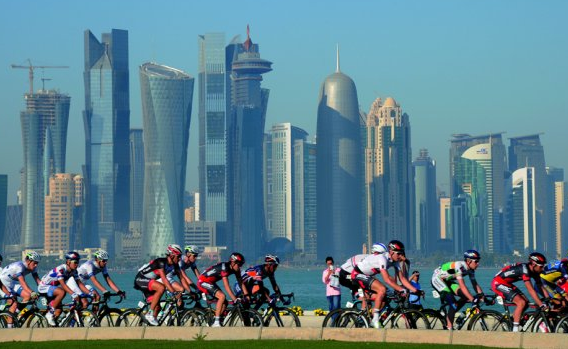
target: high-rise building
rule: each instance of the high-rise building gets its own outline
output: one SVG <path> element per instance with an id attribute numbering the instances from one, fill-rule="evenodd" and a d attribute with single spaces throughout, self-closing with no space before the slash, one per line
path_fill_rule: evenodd
<path id="1" fill-rule="evenodd" d="M 24 165 L 22 187 L 23 218 L 21 240 L 22 248 L 43 248 L 44 242 L 44 198 L 48 190 L 46 184 L 50 176 L 54 173 L 65 172 L 66 142 L 70 103 L 70 97 L 59 93 L 54 90 L 40 90 L 36 93 L 25 94 L 26 110 L 21 113 L 21 121 L 24 156 Z"/>
<path id="2" fill-rule="evenodd" d="M 272 216 L 273 212 L 272 207 L 273 202 L 272 201 L 273 189 L 272 176 L 272 135 L 268 133 L 264 135 L 263 150 L 263 196 L 264 209 L 265 217 L 265 221 L 266 235 L 269 236 L 271 235 L 273 217 Z"/>
<path id="3" fill-rule="evenodd" d="M 130 122 L 129 95 L 128 36 L 128 31 L 114 29 L 109 33 L 103 33 L 101 42 L 88 30 L 84 31 L 85 59 L 84 64 L 85 110 L 83 116 L 85 128 L 85 142 L 86 161 L 84 172 L 86 202 L 85 225 L 85 245 L 90 246 L 106 246 L 110 254 L 114 257 L 114 243 L 116 234 L 127 233 L 130 215 L 130 184 L 130 149 L 129 144 Z"/>
<path id="4" fill-rule="evenodd" d="M 552 225 L 552 216 L 548 209 L 547 188 L 547 178 L 544 149 L 541 143 L 539 134 L 535 134 L 526 136 L 510 138 L 510 143 L 508 156 L 510 173 L 522 168 L 529 167 L 534 168 L 534 178 L 535 190 L 534 194 L 536 215 L 536 237 L 537 244 L 534 249 L 544 252 L 553 252 L 555 249 L 555 235 L 552 233 L 555 229 L 549 229 Z"/>
<path id="5" fill-rule="evenodd" d="M 451 199 L 448 197 L 439 197 L 440 219 L 440 230 L 439 234 L 436 238 L 436 240 L 441 239 L 447 239 L 451 238 Z"/>
<path id="6" fill-rule="evenodd" d="M 4 250 L 5 238 L 6 219 L 7 207 L 8 176 L 4 174 L 0 174 L 0 250 Z"/>
<path id="7" fill-rule="evenodd" d="M 510 203 L 511 207 L 508 211 L 511 223 L 509 227 L 511 234 L 510 245 L 513 250 L 522 253 L 538 250 L 539 238 L 537 231 L 536 187 L 536 170 L 532 167 L 524 167 L 514 171 L 511 176 L 512 184 L 512 190 Z"/>
<path id="8" fill-rule="evenodd" d="M 317 253 L 319 260 L 330 255 L 337 260 L 341 260 L 361 251 L 365 239 L 363 235 L 361 218 L 362 179 L 360 113 L 356 87 L 352 79 L 340 71 L 339 58 L 338 54 L 336 71 L 325 79 L 320 88 L 317 124 L 317 154 L 316 165 L 317 187 Z"/>
<path id="9" fill-rule="evenodd" d="M 436 162 L 429 157 L 427 149 L 421 149 L 420 154 L 412 164 L 414 177 L 415 227 L 415 238 L 410 240 L 415 242 L 415 249 L 428 253 L 434 249 L 435 243 L 439 237 L 439 219 L 438 200 L 436 190 Z"/>
<path id="10" fill-rule="evenodd" d="M 228 237 L 227 244 L 231 249 L 242 252 L 248 260 L 255 260 L 261 253 L 262 244 L 265 238 L 265 228 L 262 179 L 264 127 L 269 94 L 269 90 L 261 88 L 262 74 L 270 72 L 272 63 L 260 57 L 258 44 L 253 44 L 247 26 L 247 38 L 244 44 L 233 42 L 226 47 L 227 67 L 226 71 L 231 77 L 231 95 L 230 112 L 227 123 L 228 193 Z"/>
<path id="11" fill-rule="evenodd" d="M 295 249 L 304 253 L 308 259 L 315 260 L 317 257 L 317 207 L 316 202 L 317 198 L 316 193 L 316 143 L 303 140 L 296 140 L 293 147 L 294 157 L 294 165 L 293 172 L 295 192 L 294 203 L 294 233 L 293 240 Z"/>
<path id="12" fill-rule="evenodd" d="M 221 222 L 227 220 L 227 141 L 226 134 L 227 107 L 230 97 L 230 84 L 226 73 L 225 50 L 225 33 L 209 33 L 198 37 L 199 55 L 198 87 L 199 101 L 199 185 L 200 197 L 201 219 L 209 221 L 217 221 Z"/>
<path id="13" fill-rule="evenodd" d="M 291 242 L 293 241 L 294 218 L 295 186 L 295 178 L 293 175 L 293 171 L 295 163 L 293 153 L 293 146 L 296 141 L 302 141 L 306 140 L 307 132 L 300 128 L 293 126 L 289 123 L 280 123 L 272 126 L 271 133 L 272 155 L 271 159 L 272 179 L 272 226 L 267 235 L 267 242 L 277 238 L 284 238 Z"/>
<path id="14" fill-rule="evenodd" d="M 77 213 L 76 206 L 80 206 L 80 202 L 76 204 L 76 198 L 82 198 L 82 176 L 65 173 L 58 173 L 51 176 L 49 182 L 49 193 L 45 198 L 45 226 L 44 230 L 45 238 L 45 243 L 44 250 L 49 251 L 71 250 L 77 247 L 75 245 L 76 237 L 80 235 L 76 232 L 77 224 Z"/>
<path id="15" fill-rule="evenodd" d="M 144 168 L 145 164 L 144 157 L 143 129 L 130 129 L 130 162 L 131 166 L 130 175 L 130 221 L 136 221 L 141 222 L 142 220 L 143 205 L 144 173 Z"/>
<path id="16" fill-rule="evenodd" d="M 152 63 L 145 63 L 140 68 L 141 95 L 143 111 L 145 168 L 144 175 L 144 201 L 142 232 L 142 248 L 144 257 L 162 256 L 168 244 L 175 243 L 181 244 L 183 240 L 184 222 L 183 217 L 187 154 L 194 81 L 192 77 L 178 69 Z"/>
<path id="17" fill-rule="evenodd" d="M 366 128 L 367 132 L 365 152 L 365 177 L 367 205 L 368 228 L 367 237 L 368 244 L 374 241 L 387 242 L 391 239 L 398 239 L 407 244 L 410 249 L 422 249 L 426 247 L 421 241 L 415 241 L 413 225 L 414 219 L 413 215 L 414 209 L 412 194 L 413 184 L 409 117 L 396 102 L 393 98 L 388 97 L 384 102 L 379 98 L 374 101 L 368 114 Z"/>
<path id="18" fill-rule="evenodd" d="M 475 248 L 485 252 L 493 252 L 500 253 L 507 250 L 502 213 L 505 209 L 505 182 L 504 178 L 506 159 L 505 147 L 502 142 L 501 133 L 473 137 L 468 135 L 455 135 L 451 141 L 450 158 L 450 168 L 452 207 L 454 207 L 453 201 L 460 196 L 465 197 L 467 204 L 469 227 L 468 236 L 459 237 L 454 234 L 454 239 L 460 239 L 467 248 Z"/>
<path id="19" fill-rule="evenodd" d="M 568 252 L 568 184 L 563 181 L 555 181 L 554 202 L 554 232 L 556 236 L 556 247 L 555 254 L 556 258 L 564 258 L 567 250 Z"/>

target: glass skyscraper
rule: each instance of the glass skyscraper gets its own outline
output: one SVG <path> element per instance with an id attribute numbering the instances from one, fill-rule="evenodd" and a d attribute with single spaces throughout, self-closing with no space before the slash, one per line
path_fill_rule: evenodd
<path id="1" fill-rule="evenodd" d="M 232 42 L 226 49 L 227 73 L 231 73 L 231 96 L 230 113 L 227 123 L 228 191 L 228 236 L 227 245 L 232 249 L 240 252 L 251 261 L 256 259 L 261 253 L 262 244 L 265 239 L 265 230 L 263 192 L 263 147 L 265 120 L 269 94 L 269 90 L 261 88 L 262 74 L 271 71 L 271 62 L 260 58 L 259 48 L 258 44 L 253 44 L 247 29 L 247 40 L 243 43 Z"/>
<path id="2" fill-rule="evenodd" d="M 65 172 L 66 142 L 70 103 L 70 97 L 59 93 L 54 90 L 40 90 L 36 93 L 25 94 L 26 110 L 21 113 L 21 121 L 24 158 L 24 166 L 22 188 L 23 217 L 21 239 L 22 248 L 31 248 L 42 249 L 44 244 L 44 198 L 48 191 L 46 184 L 51 174 Z"/>
<path id="3" fill-rule="evenodd" d="M 131 165 L 130 176 L 130 221 L 135 221 L 142 222 L 143 202 L 144 176 L 144 168 L 145 164 L 144 157 L 143 129 L 130 129 L 130 161 Z"/>
<path id="4" fill-rule="evenodd" d="M 308 259 L 313 260 L 317 259 L 317 207 L 316 202 L 317 198 L 316 193 L 316 160 L 317 156 L 315 143 L 302 140 L 296 140 L 293 147 L 294 157 L 294 166 L 293 171 L 295 196 L 294 197 L 294 231 L 293 241 L 296 250 L 301 251 L 305 254 Z"/>
<path id="5" fill-rule="evenodd" d="M 317 247 L 319 260 L 331 255 L 336 260 L 341 260 L 360 252 L 365 239 L 363 235 L 361 217 L 362 199 L 362 179 L 361 132 L 359 106 L 356 87 L 352 79 L 340 71 L 338 58 L 336 72 L 328 76 L 321 85 L 317 117 L 317 154 L 316 165 L 317 187 Z"/>
<path id="6" fill-rule="evenodd" d="M 128 44 L 128 31 L 114 29 L 109 33 L 103 33 L 101 42 L 87 29 L 84 34 L 84 44 L 85 64 L 84 68 L 85 104 L 84 118 L 86 145 L 86 161 L 84 172 L 86 204 L 84 244 L 91 247 L 98 246 L 105 248 L 114 256 L 115 235 L 127 232 L 130 212 L 130 187 L 129 183 L 130 171 L 129 136 L 130 130 L 129 89 Z"/>
<path id="7" fill-rule="evenodd" d="M 145 167 L 144 176 L 144 202 L 142 232 L 142 251 L 144 257 L 162 256 L 165 252 L 167 245 L 173 243 L 182 244 L 184 232 L 183 206 L 184 200 L 188 143 L 194 82 L 193 78 L 182 71 L 169 67 L 152 63 L 145 63 L 140 68 L 141 95 L 143 116 Z"/>
<path id="8" fill-rule="evenodd" d="M 415 227 L 415 236 L 414 240 L 416 249 L 428 253 L 434 251 L 436 246 L 436 242 L 439 237 L 439 217 L 438 200 L 436 190 L 436 162 L 429 157 L 427 149 L 421 149 L 420 154 L 412 164 L 414 177 Z"/>
<path id="9" fill-rule="evenodd" d="M 226 117 L 228 98 L 230 90 L 226 73 L 225 50 L 225 35 L 221 33 L 210 33 L 198 36 L 199 54 L 198 92 L 199 96 L 199 168 L 200 204 L 199 202 L 201 220 L 222 222 L 227 220 L 227 166 Z"/>

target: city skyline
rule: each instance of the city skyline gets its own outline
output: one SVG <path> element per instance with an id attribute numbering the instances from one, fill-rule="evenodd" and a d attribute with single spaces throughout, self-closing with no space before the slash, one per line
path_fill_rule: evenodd
<path id="1" fill-rule="evenodd" d="M 481 134 L 505 130 L 504 139 L 541 131 L 548 165 L 566 169 L 568 161 L 561 154 L 566 145 L 562 132 L 568 107 L 562 96 L 568 85 L 568 52 L 562 35 L 568 26 L 561 18 L 568 5 L 559 1 L 540 6 L 533 2 L 518 2 L 508 5 L 482 1 L 471 4 L 450 4 L 434 1 L 423 4 L 414 0 L 399 5 L 386 2 L 348 6 L 333 1 L 324 9 L 315 5 L 302 6 L 304 11 L 295 11 L 294 3 L 274 4 L 273 14 L 248 6 L 226 4 L 226 15 L 198 18 L 183 25 L 145 28 L 143 19 L 151 15 L 127 3 L 116 4 L 118 9 L 104 18 L 97 16 L 101 10 L 91 5 L 66 2 L 51 6 L 37 3 L 30 9 L 14 3 L 10 18 L 1 21 L 0 30 L 16 33 L 0 38 L 2 46 L 11 48 L 0 59 L 0 78 L 3 88 L 0 101 L 4 107 L 2 115 L 5 125 L 0 132 L 0 148 L 14 150 L 0 155 L 0 172 L 9 174 L 9 204 L 13 204 L 23 162 L 21 143 L 18 115 L 24 106 L 22 96 L 29 89 L 26 71 L 9 69 L 9 64 L 20 64 L 30 57 L 33 64 L 70 65 L 70 70 L 36 72 L 35 87 L 40 86 L 40 78 L 52 78 L 46 85 L 71 95 L 67 166 L 67 172 L 81 173 L 84 162 L 84 137 L 82 121 L 82 31 L 91 29 L 96 33 L 115 28 L 128 30 L 131 38 L 129 66 L 134 67 L 150 59 L 183 69 L 193 76 L 197 76 L 197 36 L 202 33 L 225 32 L 227 39 L 238 33 L 244 38 L 244 29 L 249 22 L 254 40 L 263 44 L 263 54 L 274 62 L 274 71 L 266 76 L 263 85 L 272 90 L 265 131 L 276 123 L 290 122 L 315 136 L 318 86 L 335 66 L 335 44 L 339 42 L 342 53 L 342 65 L 357 84 L 360 110 L 367 110 L 377 96 L 393 96 L 413 118 L 413 159 L 420 148 L 427 148 L 438 165 L 438 185 L 448 190 L 448 141 L 453 133 Z M 187 177 L 188 189 L 198 189 L 197 162 L 197 116 L 191 128 Z M 141 106 L 135 74 L 130 74 L 132 127 L 141 127 Z M 214 5 L 179 4 L 179 16 L 191 12 L 212 10 Z M 346 22 L 333 26 L 323 24 L 339 12 Z M 65 30 L 57 23 L 46 24 L 45 19 L 66 19 Z M 141 16 L 135 20 L 129 20 L 120 15 L 125 10 Z M 379 20 L 372 15 L 378 11 L 391 13 Z M 282 27 L 293 24 L 295 31 L 281 31 Z M 78 15 L 63 17 L 62 8 Z M 489 4 L 492 9 L 491 14 L 484 10 Z M 299 78 L 303 83 L 292 89 Z M 51 49 L 55 40 L 58 50 Z M 37 24 L 23 25 L 24 21 Z"/>

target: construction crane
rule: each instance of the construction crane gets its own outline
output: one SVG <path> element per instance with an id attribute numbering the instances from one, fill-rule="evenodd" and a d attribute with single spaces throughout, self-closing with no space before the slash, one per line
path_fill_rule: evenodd
<path id="1" fill-rule="evenodd" d="M 34 69 L 41 68 L 39 69 L 54 68 L 69 68 L 69 66 L 48 66 L 32 65 L 32 63 L 30 59 L 28 59 L 28 65 L 20 65 L 12 64 L 11 67 L 15 69 L 28 69 L 29 71 L 30 94 L 33 94 L 34 88 L 33 90 Z"/>

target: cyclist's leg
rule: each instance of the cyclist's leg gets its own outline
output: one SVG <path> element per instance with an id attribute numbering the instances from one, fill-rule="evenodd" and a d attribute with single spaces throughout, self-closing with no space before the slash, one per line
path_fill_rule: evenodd
<path id="1" fill-rule="evenodd" d="M 161 283 L 151 279 L 148 285 L 148 289 L 153 292 L 153 296 L 151 301 L 150 308 L 153 312 L 154 316 L 156 316 L 159 312 L 159 303 L 163 294 L 165 291 L 165 286 Z"/>
<path id="2" fill-rule="evenodd" d="M 448 310 L 446 316 L 446 326 L 449 330 L 453 328 L 453 323 L 457 307 L 455 298 L 452 291 L 448 286 L 438 275 L 440 269 L 436 269 L 432 277 L 431 282 L 432 287 L 440 294 L 440 300 L 441 304 L 448 304 Z"/>
<path id="3" fill-rule="evenodd" d="M 51 310 L 52 311 L 55 318 L 59 317 L 59 316 L 62 312 L 62 304 L 61 306 L 62 301 L 66 294 L 65 290 L 62 289 L 64 288 L 59 287 L 51 286 L 49 293 L 48 291 L 48 296 L 53 297 L 53 299 L 50 304 Z"/>
<path id="4" fill-rule="evenodd" d="M 520 291 L 512 298 L 512 302 L 516 305 L 516 308 L 513 314 L 513 328 L 514 326 L 519 324 L 522 314 L 527 307 L 528 306 L 528 302 L 525 296 Z"/>
<path id="5" fill-rule="evenodd" d="M 519 328 L 519 324 L 522 314 L 528 305 L 528 301 L 524 295 L 516 286 L 512 285 L 505 285 L 494 282 L 492 284 L 492 290 L 498 295 L 504 298 L 506 301 L 514 303 L 516 307 L 513 313 L 513 332 L 517 332 Z"/>

